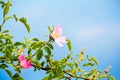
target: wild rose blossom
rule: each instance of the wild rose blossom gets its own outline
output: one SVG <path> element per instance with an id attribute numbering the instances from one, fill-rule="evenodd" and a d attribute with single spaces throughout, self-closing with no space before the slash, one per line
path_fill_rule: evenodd
<path id="1" fill-rule="evenodd" d="M 54 28 L 53 32 L 51 34 L 52 38 L 54 39 L 56 43 L 59 47 L 63 47 L 63 44 L 61 43 L 67 43 L 67 38 L 65 36 L 61 36 L 61 35 L 63 32 L 62 28 L 58 25 L 57 24 Z"/>
<path id="2" fill-rule="evenodd" d="M 21 67 L 27 69 L 25 68 L 30 68 L 32 66 L 30 61 L 26 59 L 25 60 L 25 55 L 20 55 L 19 57 L 20 65 Z"/>

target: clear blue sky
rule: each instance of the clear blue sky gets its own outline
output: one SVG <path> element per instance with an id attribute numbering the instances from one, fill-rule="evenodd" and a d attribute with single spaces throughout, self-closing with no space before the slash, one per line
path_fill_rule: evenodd
<path id="1" fill-rule="evenodd" d="M 82 48 L 87 48 L 86 53 L 90 55 L 90 56 L 94 56 L 98 59 L 99 63 L 99 67 L 97 68 L 104 70 L 108 65 L 112 65 L 112 69 L 110 71 L 111 74 L 116 77 L 116 80 L 120 80 L 120 66 L 119 62 L 120 52 L 120 0 L 13 0 L 13 5 L 11 9 L 10 14 L 15 14 L 19 17 L 23 16 L 27 18 L 31 26 L 31 34 L 28 34 L 22 24 L 11 22 L 11 21 L 6 24 L 6 27 L 9 28 L 14 35 L 14 40 L 17 41 L 23 40 L 23 37 L 26 36 L 29 38 L 33 37 L 37 37 L 41 39 L 46 39 L 43 35 L 48 33 L 47 29 L 47 25 L 53 26 L 52 25 L 60 24 L 64 31 L 64 35 L 65 35 L 72 40 L 73 46 L 75 54 L 79 53 Z M 40 80 L 42 76 L 45 76 L 44 72 L 38 72 L 36 73 L 32 72 L 33 69 L 22 70 L 22 75 L 25 79 L 26 80 Z M 53 50 L 56 59 L 58 59 L 61 57 L 65 56 L 66 49 L 62 48 L 60 48 L 54 44 L 56 46 L 54 52 Z M 58 52 L 62 52 L 60 53 L 58 55 Z M 10 25 L 12 26 L 7 26 Z M 2 75 L 1 73 L 0 76 Z"/>

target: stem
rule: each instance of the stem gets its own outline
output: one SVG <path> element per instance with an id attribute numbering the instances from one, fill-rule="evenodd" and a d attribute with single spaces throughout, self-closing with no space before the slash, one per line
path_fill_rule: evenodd
<path id="1" fill-rule="evenodd" d="M 64 70 L 61 71 L 63 72 L 68 75 L 69 75 L 69 77 L 67 76 L 63 76 L 69 80 L 71 80 L 72 76 L 74 78 L 78 78 L 86 80 L 94 80 L 90 78 L 85 78 L 81 76 L 76 76 L 69 73 Z M 47 68 L 36 66 L 38 65 L 32 65 L 38 67 L 42 70 L 46 71 L 51 70 L 57 70 L 49 67 Z"/>

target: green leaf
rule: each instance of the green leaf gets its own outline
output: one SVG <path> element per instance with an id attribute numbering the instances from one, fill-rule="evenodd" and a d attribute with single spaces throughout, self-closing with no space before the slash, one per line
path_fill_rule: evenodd
<path id="1" fill-rule="evenodd" d="M 21 73 L 21 69 L 20 66 L 16 66 L 15 69 L 15 71 L 19 72 L 20 73 Z"/>
<path id="2" fill-rule="evenodd" d="M 49 80 L 47 75 L 46 77 L 42 78 L 42 80 Z"/>
<path id="3" fill-rule="evenodd" d="M 3 63 L 4 64 L 0 64 L 0 68 L 4 69 L 8 67 L 7 65 Z"/>
<path id="4" fill-rule="evenodd" d="M 111 76 L 110 75 L 111 80 L 116 80 L 115 77 Z"/>
<path id="5" fill-rule="evenodd" d="M 43 51 L 41 50 L 37 50 L 36 55 L 36 59 L 39 60 L 41 59 L 43 55 Z"/>
<path id="6" fill-rule="evenodd" d="M 70 52 L 72 49 L 72 45 L 70 40 L 69 39 L 67 41 L 67 45 Z"/>
<path id="7" fill-rule="evenodd" d="M 98 65 L 98 62 L 96 58 L 94 57 L 93 57 L 90 59 L 96 63 L 96 65 Z"/>
<path id="8" fill-rule="evenodd" d="M 19 46 L 24 44 L 21 42 L 16 42 L 15 41 L 14 46 Z"/>
<path id="9" fill-rule="evenodd" d="M 17 73 L 15 74 L 14 74 L 12 78 L 15 80 L 17 80 L 14 78 L 19 78 L 20 75 Z"/>
<path id="10" fill-rule="evenodd" d="M 91 58 L 90 60 L 89 55 L 87 55 L 87 56 L 88 61 L 91 61 Z"/>
<path id="11" fill-rule="evenodd" d="M 17 20 L 18 22 L 18 19 L 16 15 L 14 14 L 13 16 L 16 22 Z"/>
<path id="12" fill-rule="evenodd" d="M 34 38 L 31 40 L 35 41 L 39 41 L 39 39 L 38 38 Z"/>
<path id="13" fill-rule="evenodd" d="M 5 70 L 10 77 L 11 79 L 12 77 L 12 72 L 9 70 Z"/>
<path id="14" fill-rule="evenodd" d="M 17 73 L 13 75 L 15 76 L 12 77 L 12 80 L 25 80 Z"/>
<path id="15" fill-rule="evenodd" d="M 53 50 L 53 45 L 48 42 L 47 41 L 47 46 Z"/>
<path id="16" fill-rule="evenodd" d="M 76 59 L 74 59 L 74 64 L 76 67 L 77 69 L 78 67 L 78 63 Z"/>
<path id="17" fill-rule="evenodd" d="M 32 64 L 36 65 L 37 68 L 40 68 L 41 67 L 40 62 L 36 59 L 32 59 L 31 62 L 32 60 Z"/>
<path id="18" fill-rule="evenodd" d="M 4 22 L 6 22 L 8 20 L 12 18 L 12 16 L 7 16 L 4 18 Z"/>
<path id="19" fill-rule="evenodd" d="M 46 54 L 51 55 L 51 51 L 49 47 L 44 47 L 44 50 L 48 53 Z"/>
<path id="20" fill-rule="evenodd" d="M 31 45 L 32 49 L 41 48 L 43 44 L 42 42 L 33 42 Z"/>
<path id="21" fill-rule="evenodd" d="M 42 68 L 43 67 L 45 63 L 44 60 L 41 64 Z"/>
<path id="22" fill-rule="evenodd" d="M 5 33 L 9 32 L 9 30 L 4 30 L 3 33 Z"/>
<path id="23" fill-rule="evenodd" d="M 52 74 L 50 74 L 48 78 L 48 80 L 52 80 Z"/>
<path id="24" fill-rule="evenodd" d="M 51 29 L 49 25 L 48 28 L 48 29 L 51 34 Z"/>
<path id="25" fill-rule="evenodd" d="M 30 32 L 30 26 L 27 22 L 27 19 L 23 17 L 22 17 L 18 20 L 24 24 L 28 32 L 29 34 Z"/>
<path id="26" fill-rule="evenodd" d="M 4 1 L 0 1 L 1 7 L 4 8 L 5 4 L 5 2 Z"/>
<path id="27" fill-rule="evenodd" d="M 71 68 L 72 71 L 73 68 L 73 64 L 71 63 L 66 64 Z"/>
<path id="28" fill-rule="evenodd" d="M 96 72 L 96 69 L 94 68 L 90 70 L 89 74 L 92 74 Z"/>
<path id="29" fill-rule="evenodd" d="M 8 14 L 10 6 L 10 1 L 8 0 L 9 1 L 5 4 L 4 13 L 4 18 L 6 14 Z"/>
<path id="30" fill-rule="evenodd" d="M 94 66 L 94 63 L 87 63 L 83 64 L 83 67 L 92 66 Z"/>

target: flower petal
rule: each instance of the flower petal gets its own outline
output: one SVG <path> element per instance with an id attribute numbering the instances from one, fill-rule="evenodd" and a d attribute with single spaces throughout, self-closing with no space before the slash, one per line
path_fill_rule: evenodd
<path id="1" fill-rule="evenodd" d="M 55 39 L 56 39 L 56 38 L 54 30 L 51 34 L 52 38 Z"/>
<path id="2" fill-rule="evenodd" d="M 60 42 L 65 43 L 67 43 L 67 38 L 65 36 L 61 36 L 59 39 L 60 39 Z"/>
<path id="3" fill-rule="evenodd" d="M 30 61 L 28 59 L 27 61 L 27 68 L 31 67 L 32 66 Z"/>
<path id="4" fill-rule="evenodd" d="M 20 54 L 19 59 L 20 62 L 24 60 L 25 59 L 25 55 L 21 55 Z"/>
<path id="5" fill-rule="evenodd" d="M 63 32 L 62 28 L 58 25 L 57 25 L 54 27 L 54 31 L 57 33 L 61 35 Z"/>
<path id="6" fill-rule="evenodd" d="M 24 60 L 20 62 L 21 67 L 24 68 L 30 68 L 32 66 L 30 61 L 28 60 Z"/>
<path id="7" fill-rule="evenodd" d="M 63 44 L 59 41 L 61 40 L 57 39 L 55 40 L 56 44 L 60 47 L 63 47 Z"/>

